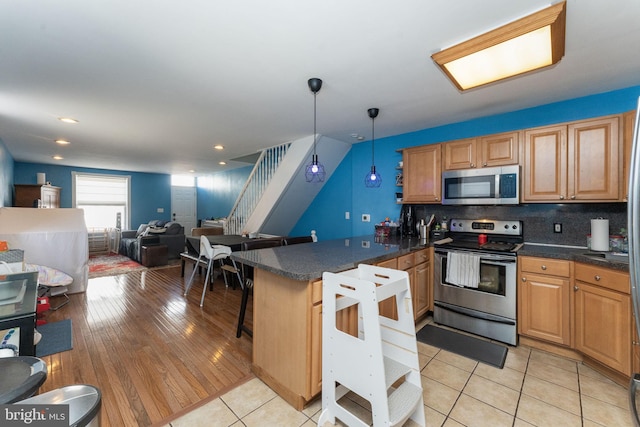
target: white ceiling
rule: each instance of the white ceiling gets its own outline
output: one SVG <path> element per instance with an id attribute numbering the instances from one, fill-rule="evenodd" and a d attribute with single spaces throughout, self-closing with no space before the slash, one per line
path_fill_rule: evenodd
<path id="1" fill-rule="evenodd" d="M 405 0 L 397 2 L 378 0 L 273 1 L 165 0 L 3 0 L 0 4 L 0 136 L 16 161 L 147 172 L 184 173 L 193 168 L 199 175 L 247 165 L 228 160 L 255 153 L 261 149 L 313 134 L 313 95 L 306 84 L 309 77 L 319 77 L 325 82 L 317 97 L 317 132 L 339 140 L 354 142 L 353 133 L 370 139 L 371 123 L 366 111 L 370 107 L 381 108 L 375 125 L 378 138 L 640 84 L 640 1 L 567 0 L 566 53 L 557 66 L 461 94 L 430 59 L 432 53 L 550 5 L 545 0 Z M 60 116 L 72 116 L 80 121 L 73 126 L 57 121 Z M 62 148 L 53 142 L 56 138 L 67 138 L 72 144 Z M 227 147 L 221 152 L 211 149 L 217 143 Z M 53 161 L 53 154 L 63 155 L 65 160 Z"/>

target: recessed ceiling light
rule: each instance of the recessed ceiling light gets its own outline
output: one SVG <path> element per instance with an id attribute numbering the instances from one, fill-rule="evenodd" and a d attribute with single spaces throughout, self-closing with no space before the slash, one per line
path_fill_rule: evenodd
<path id="1" fill-rule="evenodd" d="M 51 157 L 55 160 L 61 160 L 65 158 L 59 155 L 55 155 Z"/>
<path id="2" fill-rule="evenodd" d="M 190 173 L 195 173 L 195 170 L 194 169 L 190 169 L 189 172 Z"/>
<path id="3" fill-rule="evenodd" d="M 224 148 L 224 146 L 219 144 L 218 144 L 214 146 L 214 149 L 219 150 L 223 150 Z"/>
<path id="4" fill-rule="evenodd" d="M 78 120 L 73 118 L 67 117 L 60 117 L 57 119 L 65 123 L 69 123 L 74 124 L 79 122 Z"/>
<path id="5" fill-rule="evenodd" d="M 56 143 L 60 145 L 69 145 L 70 143 L 69 141 L 62 139 L 59 139 L 55 140 Z"/>
<path id="6" fill-rule="evenodd" d="M 225 161 L 221 161 L 220 160 L 219 165 L 226 165 L 226 162 Z"/>

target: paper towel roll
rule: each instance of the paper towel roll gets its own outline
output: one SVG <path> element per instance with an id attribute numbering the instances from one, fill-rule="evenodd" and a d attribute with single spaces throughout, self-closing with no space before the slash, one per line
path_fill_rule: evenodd
<path id="1" fill-rule="evenodd" d="M 598 251 L 609 251 L 609 220 L 607 219 L 597 218 L 599 219 L 591 219 L 591 250 Z"/>

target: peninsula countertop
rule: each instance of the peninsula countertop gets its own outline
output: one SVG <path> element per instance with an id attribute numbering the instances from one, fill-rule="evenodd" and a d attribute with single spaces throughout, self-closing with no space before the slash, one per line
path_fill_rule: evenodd
<path id="1" fill-rule="evenodd" d="M 376 263 L 421 249 L 429 247 L 420 243 L 420 238 L 390 238 L 384 242 L 377 242 L 374 235 L 365 235 L 353 237 L 270 248 L 248 251 L 233 252 L 230 257 L 238 262 L 296 280 L 307 281 L 321 278 L 324 272 L 338 272 L 356 268 L 359 263 Z"/>

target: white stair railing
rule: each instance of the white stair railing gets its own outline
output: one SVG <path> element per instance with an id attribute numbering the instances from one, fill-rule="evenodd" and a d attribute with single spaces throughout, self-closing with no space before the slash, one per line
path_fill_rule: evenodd
<path id="1" fill-rule="evenodd" d="M 242 234 L 245 224 L 253 212 L 279 165 L 285 156 L 291 144 L 286 143 L 263 150 L 243 188 L 238 197 L 229 215 L 225 224 L 225 234 Z"/>

